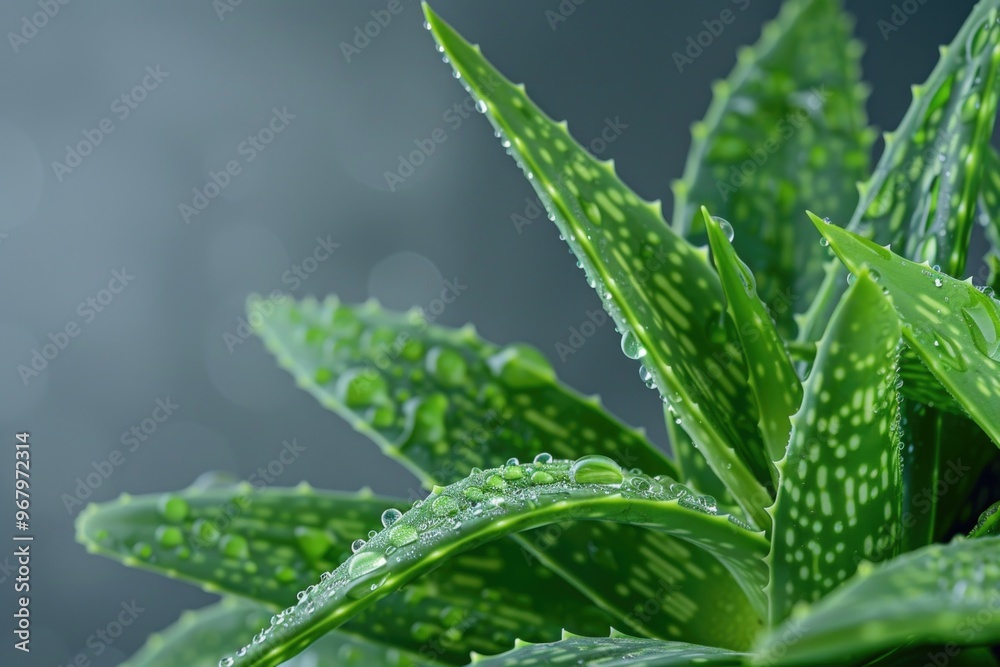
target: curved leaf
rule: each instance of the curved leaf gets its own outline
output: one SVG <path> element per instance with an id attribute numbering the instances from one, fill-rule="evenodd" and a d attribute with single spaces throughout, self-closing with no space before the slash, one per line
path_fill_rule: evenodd
<path id="1" fill-rule="evenodd" d="M 1000 501 L 989 507 L 986 511 L 982 513 L 977 524 L 968 537 L 976 538 L 990 536 L 1000 536 Z"/>
<path id="2" fill-rule="evenodd" d="M 835 218 L 848 218 L 857 203 L 856 183 L 867 177 L 872 134 L 866 127 L 864 104 L 868 91 L 859 83 L 861 44 L 851 38 L 852 24 L 838 0 L 792 0 L 784 3 L 777 19 L 765 26 L 759 43 L 740 52 L 738 64 L 726 80 L 715 84 L 712 102 L 704 121 L 693 125 L 691 146 L 682 180 L 675 182 L 674 229 L 704 244 L 706 231 L 695 210 L 700 204 L 732 222 L 737 232 L 734 244 L 737 253 L 753 267 L 760 298 L 773 308 L 780 330 L 787 335 L 793 331 L 792 315 L 809 304 L 822 276 L 823 252 L 802 212 L 812 206 Z"/>
<path id="3" fill-rule="evenodd" d="M 737 332 L 747 361 L 750 384 L 759 416 L 759 427 L 771 459 L 775 462 L 784 456 L 791 430 L 790 416 L 796 412 L 802 400 L 802 386 L 767 308 L 758 297 L 753 273 L 740 259 L 720 223 L 712 218 L 706 208 L 702 207 L 703 223 L 707 230 L 713 259 L 722 282 L 729 315 Z"/>
<path id="4" fill-rule="evenodd" d="M 993 125 L 996 106 L 996 71 L 1000 33 L 996 23 L 1000 0 L 980 0 L 948 47 L 942 47 L 940 60 L 925 83 L 913 88 L 913 101 L 896 131 L 885 135 L 885 146 L 874 173 L 860 188 L 861 198 L 846 228 L 857 233 L 870 227 L 876 242 L 905 248 L 906 257 L 920 261 L 942 256 L 945 271 L 956 276 L 963 270 L 985 152 Z M 800 320 L 799 340 L 816 340 L 844 285 L 844 270 L 835 262 L 827 265 L 826 276 L 815 300 Z"/>
<path id="5" fill-rule="evenodd" d="M 524 465 L 515 464 L 473 473 L 467 479 L 439 490 L 359 548 L 351 558 L 305 594 L 298 604 L 264 631 L 254 666 L 270 667 L 299 652 L 325 632 L 335 628 L 369 605 L 456 555 L 485 542 L 515 532 L 567 520 L 603 520 L 639 526 L 675 535 L 721 560 L 744 585 L 748 594 L 754 594 L 766 580 L 767 572 L 762 559 L 768 545 L 760 533 L 747 531 L 715 512 L 706 500 L 678 494 L 684 490 L 641 474 L 625 474 L 612 460 L 594 455 L 574 462 L 562 461 Z M 236 666 L 249 664 L 237 657 Z"/>
<path id="6" fill-rule="evenodd" d="M 510 83 L 455 31 L 425 6 L 428 25 L 445 55 L 524 170 L 618 327 L 624 334 L 623 350 L 642 360 L 641 376 L 668 400 L 718 477 L 725 483 L 747 515 L 761 526 L 766 518 L 762 508 L 770 502 L 770 470 L 747 391 L 745 362 L 736 343 L 723 327 L 721 287 L 704 254 L 676 235 L 663 219 L 659 203 L 645 202 L 619 180 L 611 164 L 591 157 L 570 135 L 565 125 L 550 120 L 526 95 L 523 87 Z"/>
<path id="7" fill-rule="evenodd" d="M 121 498 L 117 501 L 88 507 L 78 518 L 78 538 L 90 551 L 121 560 L 126 564 L 199 584 L 209 591 L 233 594 L 265 604 L 273 612 L 295 603 L 299 591 L 316 582 L 351 554 L 350 543 L 379 525 L 385 509 L 406 510 L 408 503 L 370 495 L 318 492 L 303 484 L 295 489 L 258 489 L 245 485 L 190 489 L 179 493 Z M 566 625 L 579 632 L 606 633 L 610 620 L 572 588 L 543 569 L 531 567 L 515 543 L 502 540 L 450 561 L 440 570 L 352 619 L 343 630 L 404 650 L 458 664 L 472 651 L 502 651 L 518 637 L 537 641 L 551 640 Z"/>
<path id="8" fill-rule="evenodd" d="M 815 363 L 806 384 L 802 406 L 792 420 L 793 428 L 787 454 L 779 464 L 782 480 L 775 505 L 769 510 L 774 519 L 769 590 L 771 625 L 777 625 L 800 602 L 813 603 L 853 574 L 860 560 L 884 560 L 899 553 L 899 536 L 887 530 L 898 525 L 901 509 L 901 475 L 896 378 L 896 361 L 900 335 L 899 321 L 878 285 L 862 274 L 844 297 L 820 343 Z"/>
<path id="9" fill-rule="evenodd" d="M 906 260 L 869 240 L 830 224 L 826 224 L 813 216 L 816 226 L 829 241 L 831 247 L 853 273 L 868 268 L 879 275 L 879 282 L 887 290 L 903 324 L 903 335 L 929 369 L 995 443 L 1000 443 L 1000 305 L 969 282 L 960 281 L 929 267 Z"/>
<path id="10" fill-rule="evenodd" d="M 234 599 L 225 599 L 220 603 L 195 611 L 184 612 L 178 621 L 160 633 L 152 635 L 138 652 L 125 662 L 121 667 L 218 667 L 220 657 L 237 642 L 267 623 L 273 612 L 260 605 Z M 440 664 L 394 649 L 378 646 L 336 631 L 328 634 L 295 659 L 286 663 L 286 667 L 304 667 L 335 664 L 341 667 L 433 667 Z"/>
<path id="11" fill-rule="evenodd" d="M 563 458 L 573 458 L 584 453 L 600 454 L 653 473 L 665 472 L 673 477 L 674 465 L 636 430 L 627 428 L 608 415 L 595 400 L 580 397 L 555 382 L 553 372 L 539 352 L 523 346 L 498 347 L 478 338 L 471 326 L 455 331 L 431 325 L 416 310 L 407 316 L 384 312 L 374 303 L 350 307 L 330 298 L 321 303 L 285 299 L 251 300 L 250 312 L 260 312 L 258 332 L 281 365 L 295 376 L 297 383 L 417 474 L 428 486 L 461 480 L 460 470 L 501 465 L 509 456 L 528 460 L 541 449 Z M 744 649 L 752 640 L 757 613 L 742 596 L 738 585 L 719 563 L 709 558 L 693 564 L 689 550 L 674 537 L 623 526 L 593 523 L 586 525 L 567 524 L 512 538 L 520 543 L 526 563 L 541 563 L 553 570 L 630 629 L 649 636 Z M 678 590 L 697 604 L 669 605 L 650 615 L 643 608 L 661 590 Z M 722 625 L 711 621 L 721 611 L 747 622 Z M 607 545 L 633 543 L 632 551 L 608 555 Z"/>
<path id="12" fill-rule="evenodd" d="M 561 641 L 539 644 L 521 642 L 512 650 L 496 656 L 475 656 L 472 663 L 478 667 L 516 667 L 532 665 L 590 665 L 598 667 L 669 667 L 696 664 L 708 667 L 736 667 L 743 664 L 747 655 L 716 648 L 676 642 L 669 642 L 629 637 L 614 633 L 609 637 L 595 637 L 575 636 L 565 632 Z"/>
<path id="13" fill-rule="evenodd" d="M 956 540 L 947 545 L 931 545 L 877 566 L 867 565 L 859 569 L 858 574 L 799 617 L 793 617 L 763 640 L 756 655 L 758 664 L 830 665 L 854 663 L 861 659 L 912 641 L 924 644 L 986 645 L 1000 643 L 1000 562 L 996 559 L 1000 549 L 1000 537 L 986 537 L 972 540 Z"/>

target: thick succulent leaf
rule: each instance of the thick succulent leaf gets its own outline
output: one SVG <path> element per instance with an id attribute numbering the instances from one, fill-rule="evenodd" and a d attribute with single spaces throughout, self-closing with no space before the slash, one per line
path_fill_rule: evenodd
<path id="1" fill-rule="evenodd" d="M 474 656 L 471 664 L 477 667 L 532 667 L 538 665 L 587 665 L 601 667 L 659 667 L 688 666 L 694 664 L 710 667 L 736 667 L 744 664 L 747 655 L 713 647 L 629 637 L 614 633 L 609 637 L 597 637 L 575 636 L 565 632 L 562 641 L 537 644 L 521 642 L 512 650 L 496 656 Z"/>
<path id="2" fill-rule="evenodd" d="M 985 265 L 979 281 L 984 283 L 995 290 L 1000 289 L 1000 155 L 995 148 L 990 147 L 985 153 L 979 197 L 978 207 L 980 224 L 984 227 L 986 237 L 989 243 L 989 250 L 984 258 Z"/>
<path id="3" fill-rule="evenodd" d="M 793 427 L 786 457 L 779 463 L 782 480 L 775 505 L 769 510 L 774 520 L 769 591 L 771 625 L 782 622 L 797 603 L 812 604 L 853 574 L 859 561 L 891 559 L 899 552 L 899 540 L 889 529 L 897 524 L 901 513 L 901 479 L 896 362 L 900 333 L 899 320 L 878 285 L 863 273 L 844 297 L 819 345 L 816 361 L 806 382 L 801 410 L 792 418 Z"/>
<path id="4" fill-rule="evenodd" d="M 838 0 L 793 0 L 784 3 L 777 19 L 764 27 L 761 39 L 754 47 L 740 51 L 737 67 L 726 80 L 715 85 L 713 100 L 704 121 L 693 125 L 693 139 L 683 179 L 675 183 L 674 229 L 700 243 L 705 243 L 705 228 L 696 213 L 699 204 L 731 222 L 736 229 L 735 250 L 753 267 L 760 298 L 772 307 L 781 331 L 787 335 L 793 332 L 792 315 L 809 304 L 821 278 L 823 253 L 803 212 L 809 206 L 841 220 L 850 216 L 858 199 L 855 183 L 867 177 L 872 134 L 866 127 L 864 104 L 868 92 L 859 82 L 861 45 L 851 38 L 852 25 Z"/>
<path id="5" fill-rule="evenodd" d="M 351 555 L 351 542 L 380 526 L 384 509 L 405 510 L 409 503 L 365 494 L 322 493 L 303 485 L 295 489 L 268 488 L 259 491 L 246 484 L 238 486 L 195 488 L 174 494 L 124 497 L 116 501 L 87 507 L 78 520 L 78 539 L 92 551 L 144 569 L 200 584 L 207 590 L 236 595 L 265 604 L 272 612 L 293 604 L 299 593 Z M 509 647 L 517 637 L 537 641 L 550 640 L 564 626 L 579 632 L 606 632 L 611 620 L 568 585 L 543 568 L 532 567 L 512 541 L 495 542 L 455 559 L 402 593 L 389 597 L 352 620 L 343 629 L 385 645 L 459 664 L 470 651 L 499 651 Z"/>
<path id="6" fill-rule="evenodd" d="M 991 536 L 1000 536 L 1000 501 L 989 507 L 986 511 L 982 513 L 977 524 L 969 536 L 973 538 Z"/>
<path id="7" fill-rule="evenodd" d="M 624 336 L 623 350 L 644 363 L 640 375 L 669 401 L 700 450 L 749 516 L 763 526 L 763 507 L 771 501 L 769 462 L 764 452 L 747 386 L 745 363 L 736 342 L 723 327 L 721 287 L 704 254 L 674 233 L 663 219 L 659 204 L 645 202 L 619 180 L 611 164 L 594 159 L 570 135 L 565 125 L 552 121 L 526 96 L 523 86 L 514 86 L 484 59 L 480 52 L 425 6 L 429 27 L 462 82 L 467 87 L 527 175 Z"/>
<path id="8" fill-rule="evenodd" d="M 885 135 L 885 148 L 871 177 L 860 186 L 860 201 L 847 227 L 851 231 L 871 234 L 878 243 L 904 249 L 908 258 L 940 264 L 951 275 L 960 275 L 965 263 L 983 161 L 994 120 L 997 90 L 996 69 L 1000 31 L 996 21 L 1000 0 L 980 0 L 949 46 L 942 48 L 940 60 L 924 84 L 914 87 L 913 101 L 896 131 Z M 815 300 L 800 321 L 799 340 L 816 340 L 844 285 L 844 270 L 835 262 L 827 265 L 827 273 Z"/>
<path id="9" fill-rule="evenodd" d="M 160 633 L 152 635 L 138 652 L 125 662 L 121 667 L 218 667 L 220 657 L 235 644 L 268 622 L 273 612 L 264 607 L 248 601 L 225 599 L 220 603 L 195 611 L 184 612 L 178 621 Z M 340 667 L 434 667 L 442 664 L 391 648 L 382 647 L 335 630 L 328 634 L 294 659 L 285 663 L 285 667 L 313 667 L 336 664 Z"/>
<path id="10" fill-rule="evenodd" d="M 762 535 L 740 527 L 723 515 L 718 515 L 706 501 L 678 494 L 682 490 L 641 474 L 625 474 L 617 464 L 605 457 L 593 456 L 574 461 L 516 464 L 475 472 L 463 481 L 441 488 L 359 548 L 353 556 L 312 589 L 308 589 L 297 605 L 263 632 L 257 667 L 270 667 L 294 655 L 328 630 L 335 629 L 362 609 L 455 556 L 478 545 L 518 531 L 568 520 L 601 520 L 630 524 L 675 535 L 721 560 L 747 588 L 748 595 L 757 592 L 768 576 L 762 559 L 768 545 Z M 236 666 L 249 664 L 237 657 Z"/>
<path id="11" fill-rule="evenodd" d="M 388 455 L 401 460 L 428 485 L 453 483 L 468 469 L 501 465 L 509 456 L 527 460 L 543 450 L 562 458 L 575 458 L 583 453 L 600 454 L 653 474 L 664 472 L 674 478 L 674 465 L 637 431 L 625 427 L 604 412 L 596 401 L 580 397 L 554 382 L 554 373 L 539 352 L 523 346 L 498 347 L 478 338 L 469 326 L 457 331 L 429 325 L 416 311 L 408 316 L 383 312 L 373 303 L 352 307 L 330 299 L 321 304 L 311 299 L 298 303 L 286 298 L 251 302 L 250 310 L 267 316 L 251 318 L 267 346 L 301 386 L 380 445 Z M 691 564 L 689 550 L 673 537 L 623 526 L 593 523 L 561 526 L 517 537 L 528 563 L 544 563 L 614 616 L 619 624 L 644 635 L 731 647 L 745 647 L 752 639 L 755 614 L 724 567 L 711 559 Z M 662 589 L 680 590 L 697 604 L 664 607 L 658 614 L 648 614 L 641 608 Z M 710 620 L 719 612 L 746 619 L 746 623 L 718 624 Z M 609 556 L 605 546 L 628 542 L 636 548 Z"/>
<path id="12" fill-rule="evenodd" d="M 997 667 L 998 663 L 991 653 L 989 648 L 978 648 L 958 647 L 952 644 L 942 645 L 924 645 L 920 646 L 894 649 L 885 657 L 876 657 L 864 664 L 879 667 L 914 667 L 918 665 L 925 667 L 935 664 L 931 660 L 936 660 L 939 665 L 950 667 Z"/>
<path id="13" fill-rule="evenodd" d="M 759 427 L 771 460 L 775 462 L 784 456 L 791 430 L 790 416 L 796 412 L 802 400 L 802 386 L 767 308 L 759 298 L 753 273 L 739 258 L 720 222 L 713 219 L 703 206 L 702 213 L 712 251 L 712 257 L 722 282 L 728 313 L 738 334 L 748 366 L 749 382 L 759 414 Z"/>
<path id="14" fill-rule="evenodd" d="M 933 374 L 995 443 L 1000 443 L 1000 307 L 995 300 L 974 287 L 970 282 L 960 281 L 929 267 L 906 260 L 871 241 L 813 217 L 818 229 L 829 240 L 830 246 L 853 273 L 867 268 L 879 275 L 879 282 L 888 292 L 903 324 L 903 335 Z"/>
<path id="15" fill-rule="evenodd" d="M 732 506 L 737 505 L 722 481 L 717 477 L 696 447 L 690 437 L 681 426 L 681 420 L 669 406 L 664 406 L 664 416 L 668 434 L 682 480 L 698 492 L 715 497 L 720 503 Z M 744 521 L 748 518 L 743 515 Z"/>
<path id="16" fill-rule="evenodd" d="M 946 545 L 930 545 L 878 566 L 865 564 L 854 577 L 800 616 L 791 618 L 762 640 L 757 656 L 759 664 L 819 665 L 854 664 L 861 659 L 909 642 L 925 644 L 988 645 L 1000 642 L 1000 593 L 1000 537 L 984 537 L 978 539 L 956 540 Z"/>

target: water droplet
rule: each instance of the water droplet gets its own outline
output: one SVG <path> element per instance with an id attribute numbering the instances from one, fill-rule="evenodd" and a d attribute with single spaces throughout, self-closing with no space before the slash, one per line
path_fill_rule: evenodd
<path id="1" fill-rule="evenodd" d="M 570 478 L 573 483 L 578 484 L 621 484 L 623 480 L 622 468 L 610 458 L 598 455 L 592 455 L 578 459 L 570 468 Z"/>
<path id="2" fill-rule="evenodd" d="M 485 487 L 490 490 L 499 490 L 505 488 L 506 483 L 501 475 L 494 474 L 489 476 L 485 482 Z"/>
<path id="3" fill-rule="evenodd" d="M 630 486 L 634 489 L 640 492 L 646 492 L 650 490 L 651 484 L 649 480 L 642 476 L 637 476 L 635 477 L 631 477 L 628 481 Z"/>
<path id="4" fill-rule="evenodd" d="M 414 542 L 418 536 L 418 530 L 412 526 L 407 524 L 397 523 L 390 529 L 389 538 L 389 542 L 394 546 L 398 548 Z"/>
<path id="5" fill-rule="evenodd" d="M 179 522 L 186 518 L 190 510 L 188 503 L 182 497 L 167 494 L 160 497 L 157 503 L 157 507 L 161 516 L 168 521 L 175 522 Z"/>
<path id="6" fill-rule="evenodd" d="M 643 381 L 647 388 L 653 389 L 656 388 L 655 380 L 651 372 L 644 366 L 640 364 L 639 371 L 640 379 Z"/>
<path id="7" fill-rule="evenodd" d="M 181 529 L 175 526 L 159 526 L 156 530 L 155 536 L 160 546 L 167 548 L 171 548 L 179 546 L 183 543 L 183 534 Z"/>
<path id="8" fill-rule="evenodd" d="M 934 282 L 935 287 L 939 288 L 943 286 L 943 282 L 940 278 L 936 278 L 935 277 Z"/>
<path id="9" fill-rule="evenodd" d="M 342 374 L 338 380 L 336 387 L 337 394 L 341 396 L 347 406 L 352 408 L 367 407 L 388 398 L 386 382 L 378 372 L 370 368 L 349 370 Z"/>
<path id="10" fill-rule="evenodd" d="M 242 535 L 227 535 L 219 542 L 219 548 L 226 557 L 243 560 L 249 557 L 249 543 Z"/>
<path id="11" fill-rule="evenodd" d="M 515 344 L 507 347 L 488 359 L 488 363 L 493 373 L 502 382 L 511 388 L 518 389 L 535 387 L 552 382 L 555 378 L 555 373 L 548 361 L 540 351 L 528 346 Z"/>
<path id="12" fill-rule="evenodd" d="M 848 273 L 847 278 L 847 284 L 849 285 L 853 285 L 856 279 L 856 275 L 852 273 Z"/>
<path id="13" fill-rule="evenodd" d="M 984 295 L 974 295 L 971 303 L 962 308 L 962 314 L 977 347 L 981 353 L 996 361 L 1000 361 L 1000 320 L 996 307 L 990 298 Z"/>
<path id="14" fill-rule="evenodd" d="M 637 336 L 631 329 L 627 329 L 621 340 L 621 349 L 626 356 L 631 359 L 639 359 L 645 356 L 647 352 L 640 342 Z"/>
<path id="15" fill-rule="evenodd" d="M 829 244 L 829 240 L 825 237 L 821 237 L 820 242 L 821 246 L 826 247 L 827 247 L 831 244 Z"/>
<path id="16" fill-rule="evenodd" d="M 365 547 L 366 543 L 367 542 L 363 539 L 360 538 L 353 541 L 351 547 L 352 552 L 356 553 Z"/>
<path id="17" fill-rule="evenodd" d="M 369 573 L 381 567 L 387 562 L 384 554 L 377 551 L 370 551 L 356 554 L 352 557 L 348 564 L 348 576 L 352 578 L 356 578 Z"/>
<path id="18" fill-rule="evenodd" d="M 505 480 L 515 480 L 520 479 L 524 476 L 524 472 L 520 466 L 516 464 L 511 465 L 509 460 L 508 463 L 502 470 L 502 475 Z M 518 459 L 510 459 L 514 461 Z"/>
<path id="19" fill-rule="evenodd" d="M 484 497 L 483 491 L 478 487 L 468 487 L 463 493 L 466 498 L 471 502 L 476 503 L 480 502 Z"/>
<path id="20" fill-rule="evenodd" d="M 488 107 L 485 101 L 480 99 L 476 103 L 476 110 L 480 113 L 485 113 L 488 111 Z"/>
<path id="21" fill-rule="evenodd" d="M 725 235 L 728 241 L 732 242 L 734 239 L 735 233 L 733 228 L 731 224 L 726 220 L 720 217 L 713 216 L 714 221 L 719 224 L 721 230 Z"/>
<path id="22" fill-rule="evenodd" d="M 533 463 L 537 465 L 546 464 L 551 462 L 553 457 L 548 453 L 544 452 L 534 456 Z"/>
<path id="23" fill-rule="evenodd" d="M 219 667 L 232 667 L 235 662 L 234 658 L 230 657 L 225 657 L 219 661 Z"/>
<path id="24" fill-rule="evenodd" d="M 517 466 L 520 464 L 519 460 L 515 457 L 511 457 L 506 461 L 505 465 L 508 466 Z"/>
<path id="25" fill-rule="evenodd" d="M 133 554 L 139 558 L 145 560 L 151 559 L 153 553 L 152 546 L 144 542 L 137 542 L 132 549 Z"/>
<path id="26" fill-rule="evenodd" d="M 383 527 L 388 528 L 402 517 L 402 513 L 398 510 L 394 508 L 389 508 L 384 511 L 381 516 L 381 522 Z"/>
<path id="27" fill-rule="evenodd" d="M 543 471 L 536 471 L 531 474 L 530 481 L 533 484 L 542 485 L 554 483 L 555 479 L 551 474 Z"/>
<path id="28" fill-rule="evenodd" d="M 463 356 L 457 351 L 446 348 L 433 348 L 427 356 L 427 370 L 431 373 L 444 385 L 450 387 L 461 386 L 467 379 L 467 364 Z"/>
<path id="29" fill-rule="evenodd" d="M 433 501 L 431 507 L 432 512 L 438 516 L 449 516 L 457 513 L 459 508 L 457 501 L 453 498 L 449 496 L 440 496 Z"/>

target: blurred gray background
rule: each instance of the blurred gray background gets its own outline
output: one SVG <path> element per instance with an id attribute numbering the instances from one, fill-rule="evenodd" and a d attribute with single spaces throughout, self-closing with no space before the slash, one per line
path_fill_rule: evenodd
<path id="1" fill-rule="evenodd" d="M 585 393 L 600 392 L 611 409 L 667 447 L 658 401 L 637 379 L 636 364 L 622 356 L 613 326 L 607 324 L 562 364 L 555 350 L 599 303 L 547 220 L 516 230 L 511 215 L 523 212 L 533 192 L 477 113 L 457 124 L 449 109 L 467 98 L 436 53 L 416 0 L 401 0 L 402 10 L 366 46 L 345 56 L 343 48 L 388 0 L 343 3 L 210 0 L 67 2 L 36 31 L 24 25 L 48 0 L 4 0 L 0 10 L 0 256 L 0 443 L 4 443 L 0 496 L 0 543 L 13 531 L 12 453 L 15 430 L 30 430 L 33 453 L 32 485 L 34 651 L 29 657 L 11 650 L 8 620 L 1 626 L 3 664 L 64 665 L 82 653 L 96 665 L 116 665 L 186 608 L 203 606 L 213 595 L 88 554 L 73 540 L 74 509 L 63 501 L 121 442 L 122 434 L 152 416 L 158 400 L 178 406 L 96 489 L 89 500 L 178 489 L 207 469 L 226 469 L 244 478 L 279 454 L 284 439 L 296 438 L 307 449 L 278 482 L 351 490 L 369 484 L 376 492 L 406 496 L 417 487 L 414 478 L 295 386 L 255 340 L 228 346 L 247 294 L 282 289 L 298 297 L 336 292 L 351 302 L 374 296 L 393 308 L 428 304 L 447 278 L 468 287 L 437 319 L 448 326 L 475 322 L 483 336 L 498 342 L 526 341 L 544 350 L 564 380 Z M 562 0 L 574 13 L 553 24 L 559 0 L 477 3 L 437 0 L 434 6 L 554 117 L 568 119 L 572 133 L 586 144 L 613 118 L 628 126 L 601 156 L 615 158 L 621 176 L 644 197 L 670 200 L 669 181 L 681 174 L 691 126 L 708 108 L 711 81 L 729 73 L 738 46 L 753 43 L 779 0 L 620 3 Z M 877 24 L 894 12 L 890 0 L 847 0 L 865 44 L 864 78 L 874 86 L 869 117 L 880 129 L 893 129 L 910 102 L 910 84 L 922 82 L 972 6 L 972 0 L 929 0 L 887 38 Z M 724 9 L 734 7 L 737 19 L 681 74 L 670 58 Z M 86 640 L 133 598 L 146 611 L 99 657 Z M 384 174 L 438 127 L 448 139 L 392 192 Z M 242 171 L 187 222 L 180 209 L 233 159 Z M 17 366 L 30 367 L 32 354 L 68 327 L 77 332 L 39 374 L 22 377 Z M 298 285 L 282 276 L 315 252 L 319 237 L 340 245 Z M 243 142 L 270 123 L 275 109 L 293 116 L 261 151 Z M 13 612 L 12 580 L 0 569 L 0 617 Z M 89 136 L 101 141 L 78 161 L 66 151 Z M 131 276 L 117 294 L 106 290 L 116 271 Z"/>

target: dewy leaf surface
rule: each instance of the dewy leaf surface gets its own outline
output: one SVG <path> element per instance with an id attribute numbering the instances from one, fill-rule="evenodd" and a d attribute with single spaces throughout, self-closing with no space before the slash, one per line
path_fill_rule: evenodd
<path id="1" fill-rule="evenodd" d="M 475 656 L 472 663 L 478 667 L 529 667 L 551 665 L 584 665 L 600 667 L 665 667 L 699 665 L 706 667 L 735 667 L 745 664 L 746 654 L 716 648 L 676 642 L 669 642 L 629 637 L 614 633 L 609 637 L 588 637 L 571 635 L 567 633 L 561 641 L 541 644 L 521 643 L 510 651 L 494 656 Z"/>
<path id="2" fill-rule="evenodd" d="M 272 616 L 272 611 L 258 604 L 236 599 L 226 599 L 201 610 L 185 612 L 180 619 L 162 632 L 151 636 L 140 650 L 122 665 L 122 667 L 218 667 L 220 657 L 248 635 L 257 631 Z M 375 645 L 344 633 L 337 631 L 328 634 L 295 659 L 285 663 L 285 667 L 316 667 L 335 664 L 339 667 L 438 667 L 443 664 L 391 648 Z"/>
<path id="3" fill-rule="evenodd" d="M 800 617 L 790 619 L 763 639 L 757 653 L 758 664 L 818 665 L 855 664 L 861 659 L 912 641 L 927 644 L 989 645 L 1000 642 L 1000 566 L 1000 537 L 985 537 L 978 539 L 956 540 L 946 545 L 930 545 L 877 566 L 865 565 L 855 576 Z"/>
<path id="4" fill-rule="evenodd" d="M 557 383 L 552 370 L 540 353 L 524 346 L 499 347 L 478 338 L 471 326 L 456 331 L 430 325 L 417 311 L 406 315 L 387 313 L 373 303 L 349 307 L 331 298 L 322 303 L 284 299 L 251 302 L 250 313 L 261 310 L 259 333 L 280 364 L 294 375 L 298 384 L 377 443 L 387 455 L 400 460 L 428 486 L 461 480 L 469 469 L 502 465 L 509 456 L 529 461 L 541 450 L 565 459 L 591 453 L 608 456 L 626 467 L 674 476 L 674 465 L 638 431 L 624 427 L 591 399 L 582 398 Z M 545 564 L 619 620 L 619 625 L 649 636 L 731 647 L 745 647 L 753 638 L 756 614 L 727 570 L 710 558 L 693 562 L 689 547 L 671 536 L 614 524 L 591 523 L 578 525 L 566 524 L 511 538 L 520 542 L 526 562 Z M 649 601 L 663 597 L 665 591 L 685 602 L 665 605 L 655 615 L 643 611 Z M 712 623 L 718 613 L 746 620 L 741 623 Z M 635 549 L 609 553 L 609 545 L 631 543 Z"/>
<path id="5" fill-rule="evenodd" d="M 298 592 L 319 581 L 323 575 L 351 555 L 351 543 L 380 525 L 384 510 L 405 510 L 409 503 L 363 494 L 320 492 L 303 485 L 294 489 L 257 489 L 247 485 L 187 490 L 178 493 L 131 497 L 87 508 L 78 521 L 78 539 L 92 551 L 131 565 L 202 585 L 206 590 L 236 595 L 265 604 L 273 612 L 295 603 Z M 577 632 L 605 633 L 611 620 L 559 578 L 544 569 L 530 566 L 515 543 L 501 540 L 454 559 L 439 570 L 350 620 L 344 630 L 399 649 L 460 664 L 470 651 L 502 651 L 518 638 L 536 641 L 549 640 L 565 626 Z"/>
<path id="6" fill-rule="evenodd" d="M 797 602 L 812 604 L 853 574 L 861 560 L 887 560 L 899 553 L 899 535 L 892 529 L 898 526 L 901 508 L 901 480 L 896 363 L 901 328 L 891 305 L 875 282 L 863 273 L 846 294 L 821 341 L 812 371 L 805 384 L 802 407 L 792 420 L 793 429 L 786 457 L 779 464 L 782 480 L 775 505 L 770 510 L 774 520 L 769 591 L 771 625 L 775 625 L 787 617 Z"/>
<path id="7" fill-rule="evenodd" d="M 791 429 L 790 416 L 796 412 L 802 400 L 801 383 L 766 307 L 758 296 L 753 272 L 739 258 L 720 222 L 713 219 L 703 206 L 702 213 L 712 251 L 712 257 L 722 282 L 728 313 L 738 334 L 748 366 L 749 381 L 760 418 L 759 426 L 772 462 L 784 457 Z"/>
<path id="8" fill-rule="evenodd" d="M 983 0 L 976 5 L 950 45 L 942 48 L 940 60 L 924 84 L 914 87 L 913 100 L 898 128 L 885 136 L 885 148 L 871 177 L 860 186 L 860 200 L 846 228 L 854 232 L 871 234 L 878 243 L 904 249 L 907 258 L 930 261 L 933 254 L 947 259 L 939 263 L 950 275 L 959 275 L 963 268 L 978 190 L 979 176 L 994 119 L 997 92 L 996 67 L 1000 34 L 996 21 L 1000 0 Z M 837 263 L 830 263 L 818 296 L 800 321 L 799 341 L 818 338 L 844 284 L 844 272 Z"/>
<path id="9" fill-rule="evenodd" d="M 464 551 L 510 533 L 569 520 L 598 520 L 618 522 L 672 534 L 722 561 L 752 595 L 766 581 L 767 571 L 762 559 L 768 544 L 761 534 L 741 528 L 723 515 L 716 514 L 709 501 L 680 494 L 683 490 L 642 474 L 624 473 L 618 465 L 605 457 L 590 456 L 576 461 L 555 461 L 522 465 L 512 462 L 504 467 L 475 472 L 465 480 L 440 489 L 356 550 L 355 554 L 303 597 L 295 607 L 264 631 L 252 664 L 258 667 L 269 667 L 291 657 L 327 631 L 336 628 L 364 608 Z M 252 663 L 236 656 L 236 667 Z"/>
<path id="10" fill-rule="evenodd" d="M 706 119 L 692 127 L 693 139 L 683 179 L 675 183 L 674 230 L 704 244 L 706 229 L 696 214 L 699 204 L 731 222 L 736 230 L 735 251 L 754 268 L 760 298 L 774 310 L 783 334 L 793 333 L 792 315 L 809 304 L 821 278 L 823 253 L 803 212 L 810 207 L 838 219 L 849 218 L 858 199 L 855 183 L 867 177 L 871 138 L 863 106 L 868 93 L 859 82 L 861 45 L 851 37 L 852 24 L 838 0 L 793 0 L 784 3 L 777 19 L 765 26 L 761 39 L 753 48 L 741 50 L 737 66 L 725 81 L 717 83 Z"/>
<path id="11" fill-rule="evenodd" d="M 960 281 L 929 267 L 904 259 L 873 242 L 814 217 L 815 224 L 850 271 L 859 272 L 867 268 L 879 274 L 879 283 L 887 290 L 903 324 L 903 335 L 935 376 L 995 443 L 1000 443 L 1000 307 L 995 300 L 974 287 L 970 282 Z"/>
<path id="12" fill-rule="evenodd" d="M 565 125 L 552 121 L 526 96 L 523 86 L 514 86 L 484 59 L 480 52 L 425 6 L 428 25 L 450 63 L 523 169 L 624 336 L 623 350 L 642 361 L 641 376 L 669 402 L 718 477 L 724 482 L 746 513 L 762 526 L 765 516 L 762 508 L 770 502 L 770 474 L 747 385 L 745 364 L 738 345 L 723 326 L 721 287 L 704 254 L 675 234 L 663 219 L 659 205 L 643 201 L 619 180 L 611 164 L 594 159 L 570 135 Z"/>

